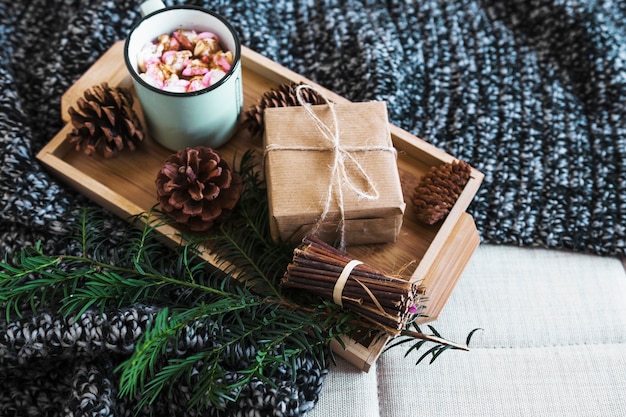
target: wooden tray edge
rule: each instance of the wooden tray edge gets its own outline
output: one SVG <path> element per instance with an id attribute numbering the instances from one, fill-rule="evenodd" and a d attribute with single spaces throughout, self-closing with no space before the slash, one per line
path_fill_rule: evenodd
<path id="1" fill-rule="evenodd" d="M 445 252 L 449 257 L 449 242 L 460 228 L 471 227 L 465 231 L 467 244 L 465 260 L 457 265 L 451 285 L 447 286 L 437 298 L 439 300 L 447 299 L 457 282 L 466 264 L 479 243 L 479 239 L 472 216 L 465 212 L 485 176 L 473 167 L 470 180 L 413 273 L 411 280 L 428 283 L 433 276 L 432 268 L 439 268 Z M 36 158 L 54 172 L 63 176 L 70 185 L 94 201 L 122 218 L 127 219 L 146 210 L 133 204 L 115 205 L 109 202 L 124 200 L 113 190 L 95 181 L 83 178 L 81 172 L 58 157 L 55 153 L 64 146 L 65 136 L 71 127 L 68 123 L 60 132 L 37 153 Z M 246 47 L 242 47 L 242 63 L 255 72 L 278 84 L 289 82 L 305 82 L 321 89 L 329 99 L 338 102 L 350 101 Z M 409 151 L 416 159 L 428 161 L 434 165 L 457 160 L 453 156 L 404 130 L 390 123 L 390 129 L 394 145 L 401 151 Z M 111 55 L 120 54 L 125 41 L 118 41 L 83 74 L 61 99 L 61 117 L 66 123 L 70 120 L 67 110 L 75 102 L 85 89 L 91 87 L 93 78 L 102 78 L 102 72 L 97 64 Z M 382 352 L 388 338 L 382 338 L 371 345 L 366 347 L 346 338 L 347 351 L 337 343 L 333 345 L 333 350 L 340 356 L 344 357 L 360 369 L 367 371 Z M 160 231 L 167 240 L 179 235 L 177 229 L 169 225 Z M 123 85 L 122 81 L 128 78 L 122 61 L 114 70 L 120 74 L 116 85 Z M 434 314 L 424 321 L 435 320 L 444 305 L 431 310 Z M 208 249 L 204 253 L 203 258 L 214 264 L 215 259 Z M 107 73 L 113 70 L 108 66 Z"/>

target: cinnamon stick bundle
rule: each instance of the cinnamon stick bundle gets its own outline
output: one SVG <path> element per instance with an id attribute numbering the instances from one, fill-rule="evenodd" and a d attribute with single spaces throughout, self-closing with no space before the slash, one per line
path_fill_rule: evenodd
<path id="1" fill-rule="evenodd" d="M 424 295 L 424 288 L 403 279 L 388 276 L 357 260 L 352 259 L 345 253 L 329 245 L 315 237 L 307 236 L 294 251 L 294 256 L 282 280 L 283 287 L 301 289 L 332 301 L 354 312 L 383 329 L 392 336 L 396 336 L 405 328 L 407 320 L 417 313 L 421 307 L 420 302 Z"/>

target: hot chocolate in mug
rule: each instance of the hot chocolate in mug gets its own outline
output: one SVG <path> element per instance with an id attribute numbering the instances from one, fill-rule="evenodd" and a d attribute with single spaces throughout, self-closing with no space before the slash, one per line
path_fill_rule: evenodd
<path id="1" fill-rule="evenodd" d="M 167 7 L 159 0 L 149 0 L 141 5 L 142 19 L 131 31 L 125 42 L 124 57 L 126 65 L 132 77 L 133 84 L 142 109 L 150 136 L 166 148 L 176 151 L 187 147 L 204 146 L 217 148 L 227 142 L 236 130 L 243 104 L 243 97 L 241 73 L 241 46 L 240 41 L 233 27 L 221 16 L 209 10 L 193 6 L 179 6 Z M 162 34 L 172 34 L 177 31 L 182 31 L 211 36 L 217 40 L 223 51 L 230 51 L 230 62 L 225 63 L 226 70 L 219 72 L 218 77 L 213 76 L 213 82 L 207 82 L 209 87 L 185 90 L 165 89 L 141 72 L 139 63 L 147 45 L 155 43 Z"/>

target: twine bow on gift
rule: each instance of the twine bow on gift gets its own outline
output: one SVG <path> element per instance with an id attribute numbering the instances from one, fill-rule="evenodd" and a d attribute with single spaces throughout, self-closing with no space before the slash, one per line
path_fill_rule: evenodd
<path id="1" fill-rule="evenodd" d="M 327 146 L 316 147 L 308 146 L 287 146 L 275 144 L 266 145 L 265 155 L 274 150 L 330 151 L 334 157 L 330 166 L 330 178 L 323 209 L 315 223 L 314 233 L 318 230 L 328 214 L 335 194 L 340 216 L 338 227 L 339 233 L 339 248 L 345 248 L 345 213 L 343 189 L 344 184 L 355 193 L 360 199 L 377 200 L 380 196 L 374 182 L 359 162 L 351 153 L 358 152 L 391 152 L 396 156 L 396 149 L 392 146 L 367 145 L 363 146 L 347 146 L 341 144 L 339 124 L 334 105 L 325 95 L 322 91 L 306 84 L 301 84 L 296 89 L 296 95 L 298 102 L 313 121 L 327 144 Z M 309 89 L 317 93 L 327 103 L 332 119 L 332 127 L 325 123 L 314 111 L 311 104 L 305 101 L 302 95 L 302 89 Z M 356 178 L 361 178 L 367 187 L 362 188 L 354 182 Z"/>

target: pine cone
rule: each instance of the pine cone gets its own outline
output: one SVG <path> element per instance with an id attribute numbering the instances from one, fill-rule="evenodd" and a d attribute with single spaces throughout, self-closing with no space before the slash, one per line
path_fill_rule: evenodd
<path id="1" fill-rule="evenodd" d="M 253 135 L 262 134 L 264 129 L 264 109 L 274 107 L 281 107 L 300 106 L 296 93 L 296 88 L 304 83 L 299 83 L 283 84 L 264 93 L 256 104 L 252 106 L 245 112 L 243 126 L 248 129 Z M 326 104 L 326 100 L 315 91 L 304 87 L 301 92 L 304 101 L 313 105 Z"/>
<path id="2" fill-rule="evenodd" d="M 106 82 L 98 86 L 93 86 L 91 90 L 85 90 L 82 97 L 77 100 L 77 109 L 71 106 L 68 110 L 74 129 L 65 137 L 70 143 L 74 143 L 77 151 L 83 150 L 85 154 L 90 155 L 99 148 L 104 156 L 108 158 L 116 156 L 118 152 L 126 147 L 132 151 L 143 140 L 144 136 L 140 122 L 132 107 L 133 99 L 130 93 L 122 88 L 110 88 Z"/>
<path id="3" fill-rule="evenodd" d="M 457 161 L 450 163 L 446 163 L 438 167 L 432 167 L 430 171 L 421 179 L 419 184 L 415 187 L 413 195 L 411 200 L 414 207 L 414 212 L 418 220 L 431 225 L 446 217 L 456 202 L 463 189 L 469 180 L 471 173 L 471 169 L 470 165 L 463 161 Z"/>
<path id="4" fill-rule="evenodd" d="M 237 173 L 233 172 L 229 163 L 221 158 L 212 148 L 201 147 L 188 148 L 171 155 L 165 162 L 156 179 L 157 197 L 162 209 L 175 221 L 192 231 L 204 231 L 210 229 L 215 223 L 224 219 L 229 216 L 239 199 L 243 186 L 242 179 Z"/>

